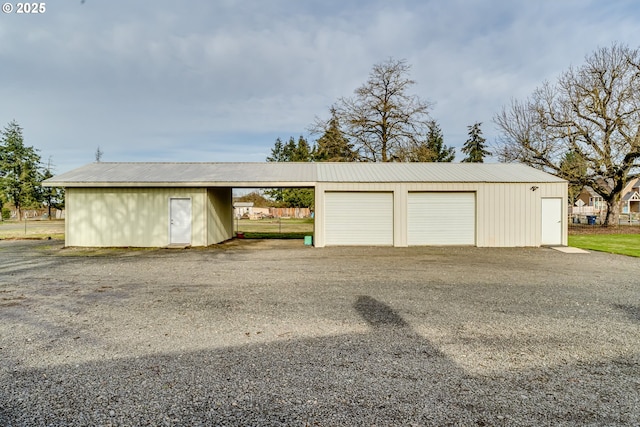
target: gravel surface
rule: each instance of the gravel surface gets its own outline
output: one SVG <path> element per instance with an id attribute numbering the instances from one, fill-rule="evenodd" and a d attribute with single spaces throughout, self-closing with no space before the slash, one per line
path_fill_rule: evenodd
<path id="1" fill-rule="evenodd" d="M 205 249 L 165 250 L 63 249 L 60 241 L 0 241 L 0 426 L 220 426 L 453 425 L 476 426 L 551 425 L 640 425 L 640 259 L 599 253 L 565 254 L 549 249 L 413 248 L 310 248 L 297 241 L 238 241 Z"/>

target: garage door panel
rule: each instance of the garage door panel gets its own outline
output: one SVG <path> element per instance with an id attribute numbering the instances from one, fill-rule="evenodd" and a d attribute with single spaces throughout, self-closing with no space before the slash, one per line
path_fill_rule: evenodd
<path id="1" fill-rule="evenodd" d="M 452 193 L 424 192 L 409 193 L 408 200 L 408 245 L 475 245 L 475 193 L 469 192 Z"/>
<path id="2" fill-rule="evenodd" d="M 389 192 L 326 192 L 325 197 L 325 240 L 327 245 L 393 245 L 393 194 Z"/>

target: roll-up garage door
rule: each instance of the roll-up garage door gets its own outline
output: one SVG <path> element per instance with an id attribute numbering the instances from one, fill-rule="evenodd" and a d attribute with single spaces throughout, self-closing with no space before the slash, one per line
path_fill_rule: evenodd
<path id="1" fill-rule="evenodd" d="M 327 245 L 393 245 L 393 193 L 389 192 L 326 192 L 325 197 L 325 241 Z"/>
<path id="2" fill-rule="evenodd" d="M 408 194 L 408 245 L 475 245 L 475 225 L 476 221 L 475 192 L 413 192 Z"/>

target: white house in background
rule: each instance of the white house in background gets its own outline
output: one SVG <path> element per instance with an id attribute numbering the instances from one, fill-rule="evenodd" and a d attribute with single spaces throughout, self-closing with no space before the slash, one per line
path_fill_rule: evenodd
<path id="1" fill-rule="evenodd" d="M 247 216 L 253 215 L 254 206 L 254 202 L 235 202 L 233 203 L 234 211 L 234 217 L 236 218 L 240 218 L 245 215 L 249 215 Z"/>
<path id="2" fill-rule="evenodd" d="M 482 247 L 498 247 L 567 245 L 567 181 L 521 164 L 427 163 L 100 163 L 91 164 L 46 180 L 43 185 L 64 187 L 66 191 L 66 246 L 123 246 L 160 247 L 176 244 L 206 246 L 233 238 L 233 217 L 232 188 L 314 188 L 315 197 L 314 244 L 317 248 L 332 245 L 381 245 L 401 247 L 423 245 L 468 245 Z"/>

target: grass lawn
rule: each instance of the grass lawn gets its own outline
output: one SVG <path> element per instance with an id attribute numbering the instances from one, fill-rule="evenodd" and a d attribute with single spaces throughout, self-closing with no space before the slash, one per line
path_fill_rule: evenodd
<path id="1" fill-rule="evenodd" d="M 568 236 L 568 240 L 569 246 L 590 250 L 600 251 L 637 257 L 640 257 L 640 234 L 592 234 L 588 235 L 572 235 Z"/>
<path id="2" fill-rule="evenodd" d="M 244 238 L 251 239 L 304 239 L 305 236 L 313 235 L 312 232 L 286 232 L 281 233 L 275 232 L 244 232 Z"/>
<path id="3" fill-rule="evenodd" d="M 246 238 L 261 239 L 265 238 L 278 239 L 302 239 L 306 236 L 313 235 L 314 220 L 310 218 L 300 219 L 292 218 L 253 220 L 243 219 L 238 221 L 234 220 L 233 230 L 243 232 Z M 64 239 L 64 220 L 29 220 L 25 225 L 25 221 L 0 221 L 0 239 L 44 239 L 48 238 L 59 239 Z"/>
<path id="4" fill-rule="evenodd" d="M 48 238 L 59 239 L 64 239 L 64 220 L 35 220 L 21 221 L 8 220 L 0 222 L 0 239 L 44 239 Z"/>

